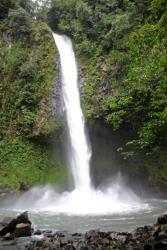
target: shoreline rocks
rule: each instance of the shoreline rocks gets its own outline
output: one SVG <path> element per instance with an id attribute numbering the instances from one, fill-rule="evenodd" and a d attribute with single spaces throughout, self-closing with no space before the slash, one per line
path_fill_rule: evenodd
<path id="1" fill-rule="evenodd" d="M 8 240 L 13 239 L 19 237 L 30 236 L 32 235 L 31 222 L 28 217 L 28 212 L 21 213 L 18 217 L 13 219 L 8 217 L 4 218 L 4 219 L 1 224 L 5 226 L 0 230 L 0 237 L 3 237 L 4 240 Z"/>
<path id="2" fill-rule="evenodd" d="M 56 232 L 50 231 L 46 231 L 38 230 L 32 233 L 31 223 L 29 220 L 27 212 L 25 212 L 9 222 L 10 223 L 0 231 L 0 235 L 4 234 L 0 243 L 0 249 L 5 250 L 13 249 L 15 250 L 19 249 L 32 250 L 97 250 L 117 250 L 121 249 L 130 250 L 167 250 L 167 214 L 158 217 L 157 221 L 155 225 L 139 227 L 132 233 L 124 232 L 104 232 L 97 230 L 90 230 L 84 234 L 78 233 L 71 233 L 64 231 Z M 4 235 L 7 229 L 9 232 Z M 14 244 L 12 249 L 10 244 Z M 13 230 L 13 224 L 16 224 Z M 1 244 L 4 246 L 1 249 Z M 21 236 L 27 236 L 26 238 Z M 11 228 L 9 229 L 9 224 Z"/>

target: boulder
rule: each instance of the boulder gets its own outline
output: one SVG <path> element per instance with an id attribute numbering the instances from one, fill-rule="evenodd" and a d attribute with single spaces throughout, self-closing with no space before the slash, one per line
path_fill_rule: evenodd
<path id="1" fill-rule="evenodd" d="M 167 214 L 166 214 L 159 216 L 157 220 L 157 224 L 167 224 Z"/>
<path id="2" fill-rule="evenodd" d="M 31 224 L 31 222 L 28 217 L 28 212 L 26 211 L 24 212 L 17 217 L 16 220 L 17 224 L 22 223 L 27 223 Z"/>
<path id="3" fill-rule="evenodd" d="M 18 237 L 31 236 L 32 232 L 31 231 L 31 224 L 27 223 L 19 223 L 21 224 L 17 224 L 15 229 L 14 232 L 15 237 Z"/>
<path id="4" fill-rule="evenodd" d="M 8 233 L 13 233 L 17 224 L 16 219 L 13 219 L 11 222 L 2 229 L 0 231 L 0 236 L 4 236 Z"/>
<path id="5" fill-rule="evenodd" d="M 87 240 L 91 240 L 95 239 L 95 240 L 99 238 L 99 230 L 91 230 L 87 232 L 86 231 L 85 238 Z"/>
<path id="6" fill-rule="evenodd" d="M 29 190 L 30 189 L 30 185 L 27 184 L 23 182 L 21 182 L 20 185 L 19 189 L 21 192 L 25 192 Z"/>
<path id="7" fill-rule="evenodd" d="M 89 250 L 88 245 L 87 246 L 86 242 L 82 241 L 79 241 L 76 245 L 76 249 L 79 250 Z"/>
<path id="8" fill-rule="evenodd" d="M 34 233 L 34 235 L 41 235 L 42 233 L 43 232 L 39 229 L 37 229 Z"/>
<path id="9" fill-rule="evenodd" d="M 4 236 L 4 240 L 13 240 L 14 238 L 14 234 L 8 233 Z"/>
<path id="10" fill-rule="evenodd" d="M 8 233 L 9 233 L 13 234 L 15 230 L 17 225 L 22 223 L 25 224 L 29 224 L 30 228 L 31 227 L 31 223 L 28 217 L 28 212 L 25 212 L 21 214 L 15 219 L 13 219 L 5 226 L 0 231 L 0 236 L 4 236 Z"/>

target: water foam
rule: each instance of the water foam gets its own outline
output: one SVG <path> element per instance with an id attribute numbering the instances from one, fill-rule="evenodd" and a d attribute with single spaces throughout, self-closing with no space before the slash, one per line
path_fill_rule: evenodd
<path id="1" fill-rule="evenodd" d="M 17 200 L 14 204 L 13 209 L 22 211 L 27 210 L 34 212 L 38 212 L 58 214 L 75 215 L 82 215 L 80 216 L 90 215 L 94 216 L 101 215 L 126 214 L 132 214 L 137 212 L 141 210 L 149 210 L 147 203 L 141 202 L 139 198 L 135 195 L 133 191 L 128 188 L 123 184 L 118 176 L 116 176 L 114 181 L 107 187 L 103 189 L 102 188 L 97 190 L 91 189 L 86 191 L 83 189 L 75 189 L 71 192 L 66 192 L 60 193 L 56 191 L 56 189 L 50 186 L 36 187 L 33 188 L 19 197 L 13 197 L 13 200 Z M 5 206 L 7 208 L 9 204 L 6 203 Z M 10 205 L 12 202 L 11 197 L 10 199 Z"/>

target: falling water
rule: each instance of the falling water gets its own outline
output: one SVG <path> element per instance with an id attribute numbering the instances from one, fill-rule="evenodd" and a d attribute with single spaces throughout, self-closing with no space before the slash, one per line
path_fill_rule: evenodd
<path id="1" fill-rule="evenodd" d="M 40 212 L 46 212 L 46 211 L 58 214 L 83 215 L 95 215 L 132 214 L 142 210 L 148 211 L 149 207 L 147 203 L 143 202 L 135 195 L 133 191 L 126 187 L 122 182 L 119 176 L 107 185 L 99 190 L 92 187 L 91 182 L 89 164 L 91 154 L 86 137 L 84 125 L 84 119 L 81 107 L 78 84 L 77 67 L 71 41 L 68 37 L 55 34 L 53 34 L 60 55 L 61 67 L 61 72 L 63 99 L 66 112 L 67 125 L 69 134 L 70 148 L 71 148 L 69 157 L 71 169 L 74 181 L 74 190 L 70 192 L 67 191 L 59 194 L 53 187 L 45 186 L 47 187 L 36 187 L 27 192 L 19 197 L 6 200 L 4 204 L 5 209 L 8 207 L 17 210 L 25 210 Z"/>
<path id="2" fill-rule="evenodd" d="M 86 137 L 84 125 L 84 119 L 81 107 L 80 100 L 78 85 L 78 78 L 77 67 L 75 57 L 73 50 L 71 41 L 68 37 L 55 34 L 53 34 L 60 55 L 61 67 L 62 86 L 64 106 L 65 106 L 70 143 L 70 154 L 69 156 L 71 169 L 74 180 L 75 189 L 80 189 L 89 190 L 91 189 L 91 185 L 89 169 L 89 163 L 91 154 Z"/>

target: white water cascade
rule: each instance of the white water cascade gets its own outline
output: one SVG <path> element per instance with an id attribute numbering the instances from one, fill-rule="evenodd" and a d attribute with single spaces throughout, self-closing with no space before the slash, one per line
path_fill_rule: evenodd
<path id="1" fill-rule="evenodd" d="M 73 50 L 71 40 L 65 36 L 61 36 L 56 34 L 53 34 L 57 48 L 59 50 L 61 66 L 61 73 L 63 96 L 69 134 L 70 146 L 71 147 L 69 159 L 75 187 L 73 191 L 69 192 L 58 193 L 54 188 L 49 186 L 41 187 L 36 187 L 27 192 L 17 199 L 18 200 L 11 205 L 17 210 L 26 210 L 38 212 L 50 212 L 58 214 L 79 215 L 101 215 L 127 213 L 135 213 L 140 210 L 148 210 L 148 206 L 146 203 L 142 203 L 139 198 L 135 195 L 133 191 L 126 187 L 122 182 L 120 176 L 117 177 L 104 187 L 98 190 L 96 190 L 92 187 L 91 182 L 89 164 L 91 154 L 85 134 L 84 123 L 84 119 L 80 103 L 80 98 L 78 84 L 77 67 Z"/>
<path id="2" fill-rule="evenodd" d="M 85 133 L 84 123 L 84 119 L 80 103 L 80 99 L 78 87 L 78 78 L 77 67 L 75 57 L 73 50 L 71 41 L 68 37 L 55 34 L 53 34 L 60 55 L 61 67 L 62 85 L 63 99 L 65 107 L 67 120 L 67 124 L 69 133 L 70 145 L 70 153 L 69 157 L 72 174 L 74 179 L 75 189 L 81 189 L 85 190 L 90 191 L 91 187 L 91 183 L 89 171 L 89 163 L 91 155 L 90 148 L 89 150 L 88 144 Z"/>

